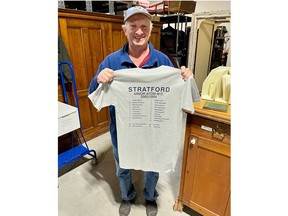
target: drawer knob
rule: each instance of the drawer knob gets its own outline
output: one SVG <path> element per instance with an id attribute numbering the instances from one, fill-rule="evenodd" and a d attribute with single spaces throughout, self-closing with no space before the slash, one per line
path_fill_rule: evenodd
<path id="1" fill-rule="evenodd" d="M 193 138 L 190 140 L 190 144 L 195 145 L 196 144 L 196 140 L 197 139 Z"/>

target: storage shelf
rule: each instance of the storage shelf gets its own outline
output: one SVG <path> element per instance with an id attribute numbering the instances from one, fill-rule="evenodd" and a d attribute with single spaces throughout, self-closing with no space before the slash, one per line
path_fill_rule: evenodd
<path id="1" fill-rule="evenodd" d="M 168 47 L 164 42 L 162 46 L 161 47 L 162 49 L 166 49 L 167 52 L 178 61 L 179 65 L 182 66 L 182 65 L 187 66 L 187 49 L 189 42 L 189 34 L 187 30 L 187 22 L 191 22 L 192 18 L 189 16 L 184 15 L 180 14 L 171 14 L 173 15 L 169 15 L 161 16 L 159 21 L 167 24 L 175 24 L 175 28 L 174 26 L 175 31 L 177 31 L 175 38 L 175 47 L 171 47 L 171 43 Z M 166 35 L 165 28 L 161 33 L 161 40 L 167 40 L 168 40 Z M 183 29 L 184 29 L 184 33 L 183 34 Z M 184 24 L 184 28 L 183 27 Z M 161 42 L 162 45 L 162 41 Z"/>
<path id="2" fill-rule="evenodd" d="M 178 18 L 179 16 L 179 21 L 180 23 L 191 22 L 191 17 L 178 14 L 172 14 L 174 15 L 170 15 L 162 16 L 160 17 L 160 21 L 166 23 L 176 23 L 178 22 Z"/>

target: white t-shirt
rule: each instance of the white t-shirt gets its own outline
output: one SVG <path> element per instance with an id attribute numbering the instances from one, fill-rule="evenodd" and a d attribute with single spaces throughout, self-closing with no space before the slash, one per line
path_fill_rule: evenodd
<path id="1" fill-rule="evenodd" d="M 119 164 L 121 168 L 147 171 L 164 172 L 174 171 L 180 147 L 184 141 L 186 121 L 187 114 L 182 109 L 194 113 L 193 101 L 198 101 L 200 97 L 197 87 L 193 78 L 191 77 L 186 81 L 183 80 L 179 69 L 166 66 L 159 66 L 161 67 L 150 69 L 133 68 L 114 71 L 115 75 L 114 80 L 110 83 L 100 84 L 97 89 L 88 96 L 98 111 L 103 107 L 111 105 L 115 106 L 118 147 L 119 160 Z"/>

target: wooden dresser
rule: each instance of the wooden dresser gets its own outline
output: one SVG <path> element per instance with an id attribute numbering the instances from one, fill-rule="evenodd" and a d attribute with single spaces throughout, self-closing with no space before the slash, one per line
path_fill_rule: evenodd
<path id="1" fill-rule="evenodd" d="M 206 100 L 202 100 L 194 103 L 195 111 L 194 115 L 188 114 L 187 121 L 185 140 L 183 155 L 181 179 L 179 195 L 174 205 L 174 211 L 182 211 L 184 206 L 186 206 L 205 216 L 230 216 L 230 152 L 231 148 L 230 141 L 230 104 L 227 112 L 221 112 L 203 109 L 203 106 Z"/>

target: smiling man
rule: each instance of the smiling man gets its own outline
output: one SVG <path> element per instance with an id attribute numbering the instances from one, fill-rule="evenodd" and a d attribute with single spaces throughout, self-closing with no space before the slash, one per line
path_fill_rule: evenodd
<path id="1" fill-rule="evenodd" d="M 125 24 L 122 27 L 126 37 L 129 42 L 129 48 L 128 52 L 131 59 L 137 67 L 142 67 L 144 62 L 150 57 L 150 50 L 148 44 L 152 29 L 152 23 L 151 21 L 152 17 L 148 12 L 147 14 L 145 9 L 139 6 L 138 7 L 134 7 L 129 10 L 127 10 L 125 19 L 124 20 Z"/>
<path id="2" fill-rule="evenodd" d="M 139 6 L 128 8 L 125 14 L 122 28 L 128 41 L 123 48 L 107 56 L 100 65 L 95 76 L 91 81 L 88 93 L 90 94 L 96 90 L 101 82 L 103 84 L 113 81 L 115 75 L 114 72 L 116 70 L 132 68 L 137 68 L 148 69 L 157 68 L 163 65 L 173 67 L 173 64 L 165 54 L 155 49 L 149 41 L 153 25 L 152 24 L 152 15 L 144 8 Z M 109 106 L 110 116 L 110 131 L 116 168 L 116 172 L 119 182 L 122 202 L 119 208 L 119 216 L 125 216 L 129 215 L 131 209 L 131 205 L 134 201 L 136 196 L 136 192 L 132 182 L 131 169 L 120 168 L 119 161 L 117 135 L 115 111 L 116 113 L 115 106 Z M 158 194 L 156 187 L 159 177 L 159 173 L 151 171 L 144 171 L 145 187 L 143 192 L 146 202 L 146 212 L 147 216 L 157 216 L 157 205 L 156 201 Z M 182 79 L 186 80 L 192 75 L 192 71 L 182 65 L 181 70 Z M 168 91 L 166 88 L 161 91 Z M 131 149 L 127 149 L 128 152 Z M 160 88 L 156 90 L 161 90 Z"/>

